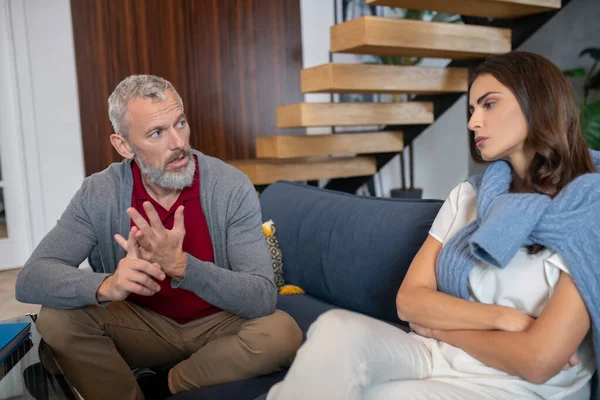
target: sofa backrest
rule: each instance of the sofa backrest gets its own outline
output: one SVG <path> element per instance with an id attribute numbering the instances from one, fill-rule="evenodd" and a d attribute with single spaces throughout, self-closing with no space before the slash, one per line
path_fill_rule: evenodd
<path id="1" fill-rule="evenodd" d="M 413 258 L 427 236 L 429 229 L 443 202 L 438 200 L 407 200 L 364 197 L 326 190 L 288 182 L 277 182 L 266 189 L 260 196 L 263 220 L 273 219 L 276 227 L 276 235 L 282 249 L 285 283 L 302 287 L 307 293 L 336 305 L 389 321 L 398 322 L 395 304 L 396 293 Z"/>

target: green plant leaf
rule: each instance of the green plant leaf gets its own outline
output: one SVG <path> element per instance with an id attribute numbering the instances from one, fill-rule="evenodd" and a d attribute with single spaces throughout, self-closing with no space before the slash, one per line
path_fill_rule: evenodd
<path id="1" fill-rule="evenodd" d="M 406 9 L 406 11 L 404 17 L 406 19 L 419 20 L 423 20 L 423 17 L 425 13 L 424 11 L 414 10 L 410 9 Z"/>
<path id="2" fill-rule="evenodd" d="M 563 74 L 570 77 L 584 77 L 586 72 L 584 68 L 574 68 L 576 69 L 572 69 L 563 71 Z"/>
<path id="3" fill-rule="evenodd" d="M 599 90 L 600 88 L 600 70 L 599 70 L 591 76 L 588 81 L 584 88 L 587 90 Z"/>
<path id="4" fill-rule="evenodd" d="M 438 12 L 433 17 L 431 21 L 434 22 L 443 22 L 452 23 L 461 22 L 461 18 L 460 15 Z"/>
<path id="5" fill-rule="evenodd" d="M 580 52 L 579 57 L 581 57 L 585 55 L 588 55 L 597 61 L 600 61 L 600 48 L 586 48 Z"/>
<path id="6" fill-rule="evenodd" d="M 600 150 L 600 100 L 598 100 L 593 102 L 585 104 L 583 108 L 582 125 L 584 136 L 589 147 L 595 150 Z"/>
<path id="7" fill-rule="evenodd" d="M 380 58 L 383 64 L 388 65 L 393 65 L 392 57 L 390 56 L 381 56 Z"/>

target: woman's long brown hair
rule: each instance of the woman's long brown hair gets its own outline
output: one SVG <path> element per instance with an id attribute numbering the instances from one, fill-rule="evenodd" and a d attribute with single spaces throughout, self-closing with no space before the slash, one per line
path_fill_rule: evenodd
<path id="1" fill-rule="evenodd" d="M 469 79 L 469 93 L 476 78 L 481 75 L 491 75 L 514 94 L 527 121 L 528 131 L 525 146 L 534 150 L 535 155 L 530 165 L 525 181 L 527 189 L 533 193 L 541 193 L 554 197 L 575 178 L 586 173 L 596 171 L 582 133 L 579 107 L 573 90 L 570 84 L 558 68 L 548 60 L 543 57 L 533 53 L 514 51 L 505 54 L 489 57 L 472 72 Z M 485 163 L 475 145 L 473 131 L 469 131 L 469 139 L 471 158 L 478 163 Z"/>

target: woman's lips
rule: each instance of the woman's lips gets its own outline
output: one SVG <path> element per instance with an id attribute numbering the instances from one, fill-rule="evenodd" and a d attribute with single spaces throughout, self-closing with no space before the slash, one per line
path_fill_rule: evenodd
<path id="1" fill-rule="evenodd" d="M 475 145 L 478 147 L 482 145 L 487 139 L 488 138 L 482 137 L 477 137 L 473 140 L 475 140 Z"/>

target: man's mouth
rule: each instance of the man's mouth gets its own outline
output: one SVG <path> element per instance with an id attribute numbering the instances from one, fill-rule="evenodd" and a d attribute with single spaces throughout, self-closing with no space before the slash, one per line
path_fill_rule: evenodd
<path id="1" fill-rule="evenodd" d="M 175 169 L 183 167 L 187 165 L 188 159 L 187 154 L 183 153 L 181 153 L 181 154 L 167 164 L 168 167 Z"/>

